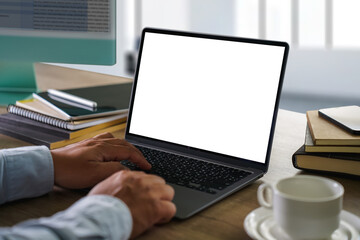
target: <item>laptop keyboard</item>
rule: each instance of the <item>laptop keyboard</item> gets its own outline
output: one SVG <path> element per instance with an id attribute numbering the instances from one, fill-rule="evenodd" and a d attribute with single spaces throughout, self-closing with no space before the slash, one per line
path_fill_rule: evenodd
<path id="1" fill-rule="evenodd" d="M 143 154 L 152 166 L 151 170 L 145 172 L 163 177 L 166 182 L 186 187 L 211 194 L 217 193 L 217 191 L 222 190 L 245 177 L 251 174 L 250 172 L 205 162 L 194 159 L 181 156 L 152 149 L 136 146 Z M 142 170 L 128 160 L 126 160 L 121 162 L 122 164 L 132 170 Z"/>

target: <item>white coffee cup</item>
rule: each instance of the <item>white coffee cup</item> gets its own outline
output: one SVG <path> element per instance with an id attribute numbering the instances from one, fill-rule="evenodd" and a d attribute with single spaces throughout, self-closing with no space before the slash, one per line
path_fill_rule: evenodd
<path id="1" fill-rule="evenodd" d="M 275 220 L 278 226 L 293 239 L 325 239 L 331 237 L 331 234 L 339 227 L 340 219 L 340 213 L 342 209 L 342 198 L 344 193 L 344 189 L 342 185 L 335 181 L 322 177 L 302 175 L 283 179 L 279 181 L 273 186 L 266 183 L 262 184 L 258 189 L 258 200 L 260 205 L 266 208 L 272 208 Z M 268 200 L 264 196 L 267 190 L 270 190 L 271 196 Z"/>

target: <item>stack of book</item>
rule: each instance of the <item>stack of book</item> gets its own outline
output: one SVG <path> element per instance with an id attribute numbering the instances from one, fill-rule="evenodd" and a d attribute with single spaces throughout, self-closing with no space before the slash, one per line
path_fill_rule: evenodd
<path id="1" fill-rule="evenodd" d="M 299 169 L 320 171 L 338 173 L 342 174 L 360 176 L 360 135 L 353 134 L 332 121 L 330 121 L 323 116 L 319 115 L 319 111 L 315 110 L 306 112 L 307 122 L 307 126 L 304 145 L 299 148 L 293 155 L 292 161 L 294 166 Z"/>
<path id="2" fill-rule="evenodd" d="M 79 104 L 79 102 L 51 95 L 50 92 L 42 92 L 34 94 L 32 99 L 23 100 L 17 101 L 15 105 L 9 105 L 7 109 L 8 113 L 0 115 L 0 133 L 37 145 L 45 145 L 51 149 L 55 149 L 61 147 L 92 137 L 105 132 L 113 132 L 125 129 L 129 102 L 132 84 L 130 83 L 120 84 L 85 88 L 62 90 L 61 92 L 87 100 L 97 104 L 98 105 L 91 107 Z"/>

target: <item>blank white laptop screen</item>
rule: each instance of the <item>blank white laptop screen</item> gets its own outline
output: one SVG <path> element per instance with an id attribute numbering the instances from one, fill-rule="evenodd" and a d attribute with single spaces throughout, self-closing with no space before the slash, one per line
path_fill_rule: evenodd
<path id="1" fill-rule="evenodd" d="M 146 33 L 143 48 L 139 70 L 129 133 L 210 151 L 263 163 L 265 162 L 277 93 L 284 55 L 285 47 L 259 44 L 201 38 L 153 33 Z"/>

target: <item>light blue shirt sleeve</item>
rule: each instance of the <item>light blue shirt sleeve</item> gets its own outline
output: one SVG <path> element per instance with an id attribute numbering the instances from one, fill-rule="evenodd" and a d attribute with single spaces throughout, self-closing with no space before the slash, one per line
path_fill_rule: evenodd
<path id="1" fill-rule="evenodd" d="M 0 205 L 2 203 L 19 199 L 35 197 L 45 194 L 52 190 L 54 183 L 54 174 L 52 157 L 48 148 L 44 146 L 32 146 L 26 147 L 0 150 Z"/>
<path id="2" fill-rule="evenodd" d="M 77 202 L 68 209 L 53 216 L 48 218 L 41 218 L 36 220 L 32 220 L 21 223 L 11 228 L 0 228 L 0 239 L 7 240 L 58 240 L 62 239 L 71 240 L 93 239 L 110 240 L 123 240 L 129 238 L 132 230 L 132 219 L 130 211 L 122 201 L 114 197 L 102 195 L 95 195 L 85 197 Z"/>
<path id="3" fill-rule="evenodd" d="M 0 239 L 10 240 L 30 240 L 34 239 L 38 240 L 77 239 L 128 239 L 132 230 L 132 216 L 127 206 L 120 200 L 111 196 L 99 195 L 85 197 L 77 202 L 67 210 L 58 213 L 51 217 L 27 221 L 14 226 L 10 228 L 0 228 Z M 28 198 L 42 195 L 52 190 L 54 182 L 54 176 L 53 163 L 50 151 L 45 146 L 32 146 L 13 149 L 0 150 L 0 203 L 11 201 L 23 198 Z"/>

